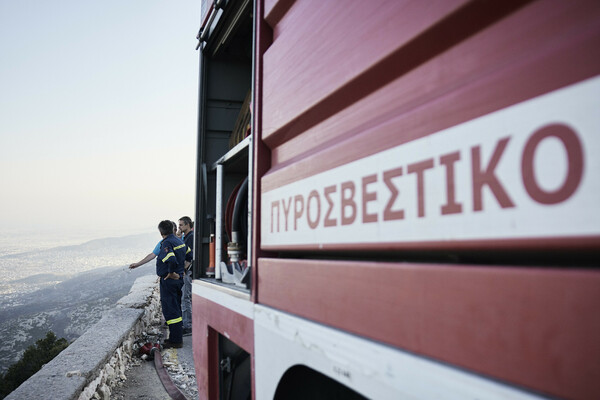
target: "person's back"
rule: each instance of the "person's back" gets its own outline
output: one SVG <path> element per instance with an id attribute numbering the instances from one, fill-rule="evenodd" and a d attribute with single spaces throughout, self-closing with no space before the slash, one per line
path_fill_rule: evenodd
<path id="1" fill-rule="evenodd" d="M 183 281 L 185 257 L 187 248 L 181 240 L 174 235 L 173 230 L 173 223 L 168 220 L 160 221 L 159 228 L 162 237 L 160 253 L 157 258 L 156 267 L 156 272 L 160 279 L 160 292 L 161 304 L 164 317 L 169 329 L 169 339 L 166 340 L 163 347 L 181 347 L 183 331 L 181 301 Z"/>
<path id="2" fill-rule="evenodd" d="M 185 261 L 187 248 L 181 239 L 177 238 L 174 234 L 171 234 L 161 241 L 161 249 L 157 261 L 157 267 L 156 271 L 157 275 L 164 278 L 169 272 L 174 272 L 182 276 L 184 272 L 184 263 Z M 172 265 L 175 260 L 176 266 Z"/>

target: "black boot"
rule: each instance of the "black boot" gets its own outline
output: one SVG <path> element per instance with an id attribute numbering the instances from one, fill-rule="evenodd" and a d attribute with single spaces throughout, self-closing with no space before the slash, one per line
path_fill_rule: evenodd
<path id="1" fill-rule="evenodd" d="M 182 322 L 177 322 L 179 323 L 170 324 L 169 327 L 169 338 L 165 343 L 165 344 L 169 343 L 173 345 L 177 345 L 177 344 L 181 345 L 183 341 L 183 326 Z"/>

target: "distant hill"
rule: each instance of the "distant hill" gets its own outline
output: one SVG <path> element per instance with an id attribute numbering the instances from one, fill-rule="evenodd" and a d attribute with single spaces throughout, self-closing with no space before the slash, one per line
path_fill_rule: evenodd
<path id="1" fill-rule="evenodd" d="M 152 251 L 154 247 L 161 239 L 158 232 L 120 237 L 115 237 L 93 240 L 78 245 L 62 246 L 36 251 L 27 251 L 0 256 L 0 295 L 15 292 L 29 292 L 40 289 L 46 278 L 49 283 L 54 284 L 55 280 L 50 274 L 54 275 L 59 280 L 63 280 L 78 273 L 102 267 L 115 266 L 126 266 L 133 262 L 138 261 Z M 35 277 L 32 281 L 24 281 L 25 278 Z"/>
<path id="2" fill-rule="evenodd" d="M 34 252 L 27 252 L 0 257 L 0 273 L 4 273 L 4 281 L 0 283 L 0 335 L 3 339 L 0 345 L 0 373 L 17 360 L 27 347 L 46 335 L 50 329 L 59 338 L 63 337 L 71 341 L 78 337 L 101 318 L 104 312 L 113 307 L 116 301 L 128 293 L 135 279 L 141 276 L 155 273 L 155 261 L 130 271 L 127 265 L 141 259 L 151 251 L 160 239 L 158 233 L 94 240 L 75 246 L 65 246 Z M 21 265 L 24 271 L 13 279 L 7 279 L 7 275 L 14 271 L 13 264 Z"/>
<path id="3" fill-rule="evenodd" d="M 144 266 L 130 272 L 112 267 L 81 273 L 52 287 L 39 290 L 27 296 L 26 300 L 19 301 L 19 305 L 6 307 L 0 311 L 0 335 L 3 339 L 0 345 L 0 372 L 18 360 L 24 350 L 51 330 L 59 337 L 63 337 L 71 341 L 77 338 L 100 319 L 104 312 L 112 308 L 119 299 L 128 293 L 135 279 L 141 276 L 154 273 L 154 267 L 151 262 Z"/>
<path id="4" fill-rule="evenodd" d="M 3 259 L 16 259 L 33 256 L 36 257 L 51 255 L 62 254 L 65 252 L 74 252 L 76 253 L 90 251 L 103 251 L 125 250 L 129 251 L 134 248 L 138 248 L 141 246 L 146 246 L 152 242 L 155 244 L 148 250 L 151 251 L 156 243 L 162 239 L 157 232 L 155 233 L 148 233 L 119 237 L 111 237 L 91 240 L 81 244 L 65 246 L 59 246 L 48 249 L 20 252 L 7 255 L 0 257 Z"/>

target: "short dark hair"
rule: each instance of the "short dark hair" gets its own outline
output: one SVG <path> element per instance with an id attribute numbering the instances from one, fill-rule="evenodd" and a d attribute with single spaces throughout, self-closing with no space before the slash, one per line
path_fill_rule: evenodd
<path id="1" fill-rule="evenodd" d="M 167 236 L 173 233 L 173 222 L 169 220 L 164 220 L 159 223 L 158 228 L 161 235 L 163 235 Z"/>
<path id="2" fill-rule="evenodd" d="M 191 227 L 189 228 L 193 228 L 194 223 L 193 222 L 189 216 L 183 216 L 178 220 L 183 222 L 187 225 Z"/>

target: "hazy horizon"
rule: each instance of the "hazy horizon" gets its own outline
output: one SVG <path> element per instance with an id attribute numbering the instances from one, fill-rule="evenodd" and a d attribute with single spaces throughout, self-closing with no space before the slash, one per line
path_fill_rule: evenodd
<path id="1" fill-rule="evenodd" d="M 26 229 L 11 231 L 0 229 L 0 257 L 9 254 L 17 254 L 26 251 L 51 249 L 51 248 L 84 244 L 91 241 L 112 238 L 133 236 L 143 234 L 152 234 L 156 231 L 156 238 L 158 242 L 160 237 L 157 229 L 149 227 L 145 229 L 128 229 L 126 228 L 118 230 L 100 229 L 96 230 L 92 229 L 86 231 L 62 230 L 53 230 L 49 229 L 45 230 Z"/>

